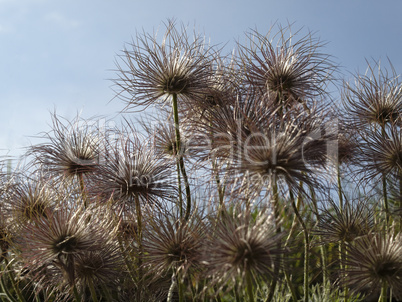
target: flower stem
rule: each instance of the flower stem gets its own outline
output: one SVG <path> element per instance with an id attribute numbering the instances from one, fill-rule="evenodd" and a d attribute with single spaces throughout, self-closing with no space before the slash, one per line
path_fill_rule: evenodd
<path id="1" fill-rule="evenodd" d="M 399 176 L 399 210 L 402 210 L 402 174 L 400 171 Z M 402 230 L 402 216 L 400 216 L 399 223 L 399 232 L 401 232 Z"/>
<path id="2" fill-rule="evenodd" d="M 140 301 L 141 299 L 142 275 L 142 215 L 140 201 L 138 195 L 139 194 L 135 194 L 135 201 L 137 217 L 137 234 L 138 246 L 139 254 L 137 260 L 138 275 L 137 294 L 137 300 Z"/>
<path id="3" fill-rule="evenodd" d="M 304 302 L 308 302 L 309 296 L 309 236 L 307 228 L 300 214 L 294 201 L 294 199 L 292 199 L 291 203 L 295 214 L 299 222 L 303 229 L 305 239 L 304 252 Z"/>
<path id="4" fill-rule="evenodd" d="M 191 195 L 190 188 L 187 175 L 184 164 L 181 147 L 181 142 L 179 124 L 178 107 L 177 98 L 177 94 L 173 93 L 175 94 L 172 94 L 172 106 L 174 118 L 176 141 L 176 150 L 177 160 L 179 164 L 181 174 L 183 177 L 184 184 L 186 193 L 186 200 L 187 202 L 186 207 L 185 220 L 188 220 L 190 215 L 191 209 Z"/>
<path id="5" fill-rule="evenodd" d="M 387 302 L 387 282 L 385 281 L 384 280 L 381 288 L 381 292 L 378 302 Z"/>
<path id="6" fill-rule="evenodd" d="M 343 208 L 343 198 L 342 189 L 341 178 L 340 165 L 338 162 L 337 167 L 337 178 L 338 190 L 339 202 L 339 206 L 342 211 Z"/>
<path id="7" fill-rule="evenodd" d="M 184 284 L 181 282 L 179 274 L 177 277 L 177 281 L 179 296 L 179 302 L 184 302 Z"/>
<path id="8" fill-rule="evenodd" d="M 247 272 L 246 275 L 247 290 L 249 299 L 250 302 L 254 302 L 255 301 L 254 298 L 253 287 L 251 275 L 251 272 Z"/>
<path id="9" fill-rule="evenodd" d="M 388 204 L 387 191 L 386 176 L 383 174 L 382 178 L 383 192 L 384 206 L 386 218 L 386 230 L 388 230 L 389 226 L 389 208 Z"/>
<path id="10" fill-rule="evenodd" d="M 78 176 L 80 186 L 81 194 L 84 204 L 84 209 L 86 209 L 88 205 L 87 204 L 87 198 L 85 190 L 85 185 L 83 173 L 79 173 L 81 174 L 77 174 L 77 178 Z"/>
<path id="11" fill-rule="evenodd" d="M 73 286 L 73 291 L 74 297 L 76 301 L 77 302 L 81 302 L 82 300 L 81 296 L 78 291 L 75 284 Z"/>
<path id="12" fill-rule="evenodd" d="M 320 248 L 321 257 L 322 265 L 322 271 L 323 277 L 324 291 L 328 290 L 327 289 L 327 284 L 329 279 L 329 275 L 327 266 L 327 255 L 326 250 L 324 245 L 321 245 Z M 317 221 L 319 221 L 319 214 L 316 196 L 314 189 L 310 184 L 309 188 L 314 209 L 316 216 Z M 338 167 L 338 187 L 340 195 L 340 201 L 339 199 L 340 204 L 343 204 L 342 195 L 341 182 L 340 184 L 339 164 Z M 299 210 L 299 199 L 298 201 L 297 207 Z M 320 241 L 321 240 L 321 236 L 319 236 Z"/>
<path id="13" fill-rule="evenodd" d="M 170 285 L 167 297 L 167 302 L 172 302 L 173 294 L 174 289 L 176 285 L 176 273 L 173 269 L 173 273 L 171 279 L 171 285 Z"/>
<path id="14" fill-rule="evenodd" d="M 274 213 L 276 228 L 276 233 L 279 234 L 281 233 L 281 228 L 279 224 L 280 217 L 279 208 L 279 195 L 277 181 L 275 174 L 272 182 L 272 186 L 273 206 Z M 279 274 L 281 258 L 278 256 L 279 257 L 278 261 L 279 262 L 275 264 L 274 271 L 274 276 L 275 276 L 272 281 L 270 287 L 269 294 L 265 302 L 271 302 L 274 296 L 275 291 L 277 283 L 277 278 L 276 278 Z M 280 243 L 278 243 L 278 249 L 280 249 Z"/>
<path id="15" fill-rule="evenodd" d="M 95 288 L 93 282 L 93 281 L 90 277 L 89 279 L 89 284 L 88 284 L 92 299 L 94 302 L 98 302 L 99 301 L 97 297 Z"/>

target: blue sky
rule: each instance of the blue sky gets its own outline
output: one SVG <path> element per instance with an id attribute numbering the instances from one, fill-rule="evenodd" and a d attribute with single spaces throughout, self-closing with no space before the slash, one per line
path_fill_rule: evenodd
<path id="1" fill-rule="evenodd" d="M 231 0 L 170 0 L 97 0 L 0 0 L 0 101 L 1 107 L 0 130 L 0 155 L 20 156 L 24 147 L 39 141 L 33 137 L 44 131 L 50 131 L 51 113 L 55 110 L 60 115 L 68 119 L 73 118 L 79 111 L 83 117 L 102 115 L 118 120 L 118 113 L 125 105 L 114 97 L 110 79 L 115 77 L 114 69 L 116 56 L 138 31 L 151 32 L 169 18 L 173 18 L 197 28 L 211 39 L 212 44 L 227 43 L 227 48 L 233 48 L 237 39 L 241 39 L 251 27 L 265 33 L 275 21 L 282 24 L 293 23 L 295 28 L 303 27 L 316 33 L 316 37 L 328 43 L 324 49 L 329 54 L 340 64 L 346 78 L 350 78 L 349 72 L 364 71 L 366 67 L 365 58 L 385 61 L 389 57 L 398 73 L 402 73 L 402 20 L 400 16 L 402 1 L 383 1 L 355 0 L 351 1 L 295 0 L 251 0 L 245 1 Z"/>

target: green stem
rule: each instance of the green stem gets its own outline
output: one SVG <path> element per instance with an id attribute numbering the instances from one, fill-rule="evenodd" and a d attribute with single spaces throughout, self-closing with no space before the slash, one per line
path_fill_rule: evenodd
<path id="1" fill-rule="evenodd" d="M 399 176 L 399 209 L 401 212 L 402 208 L 402 174 L 400 171 Z M 401 214 L 399 221 L 399 232 L 401 232 L 402 230 L 402 216 Z"/>
<path id="2" fill-rule="evenodd" d="M 324 291 L 328 290 L 327 289 L 327 286 L 326 286 L 329 279 L 328 267 L 327 262 L 327 256 L 325 246 L 321 244 L 320 249 L 322 265 L 323 282 L 324 286 Z M 314 209 L 316 216 L 317 221 L 319 221 L 319 215 L 317 201 L 315 192 L 313 187 L 309 185 L 309 188 Z M 339 164 L 338 166 L 338 188 L 341 188 L 341 185 L 339 175 Z M 340 204 L 343 204 L 341 189 L 340 190 L 340 200 Z M 319 236 L 319 240 L 321 241 L 322 236 Z M 297 204 L 297 208 L 299 209 L 299 207 Z"/>
<path id="3" fill-rule="evenodd" d="M 304 253 L 304 302 L 308 302 L 309 296 L 309 236 L 307 228 L 299 212 L 293 199 L 291 202 L 294 212 L 299 222 L 303 229 L 305 238 Z"/>
<path id="4" fill-rule="evenodd" d="M 106 301 L 110 302 L 114 301 L 114 300 L 110 291 L 108 287 L 104 285 L 102 285 L 102 291 L 105 295 L 106 297 Z"/>
<path id="5" fill-rule="evenodd" d="M 383 192 L 384 206 L 386 217 L 386 230 L 388 230 L 389 226 L 389 208 L 387 194 L 387 190 L 386 177 L 384 173 L 382 177 Z"/>
<path id="6" fill-rule="evenodd" d="M 384 172 L 382 175 L 383 197 L 384 201 L 384 206 L 386 217 L 386 229 L 388 232 L 389 226 L 389 209 L 387 193 L 387 188 L 386 175 Z M 385 127 L 385 122 L 381 124 L 381 132 L 383 137 L 385 138 L 387 137 Z"/>
<path id="7" fill-rule="evenodd" d="M 288 285 L 289 289 L 291 293 L 293 302 L 297 302 L 298 301 L 295 289 L 288 273 L 286 269 L 284 269 L 285 278 Z"/>
<path id="8" fill-rule="evenodd" d="M 13 288 L 17 297 L 19 302 L 24 302 L 26 301 L 19 288 L 18 284 L 15 283 L 15 279 L 13 275 L 13 271 L 11 269 L 8 273 L 9 278 L 11 282 Z M 10 264 L 7 258 L 4 258 L 4 260 L 7 268 Z"/>
<path id="9" fill-rule="evenodd" d="M 249 299 L 250 302 L 254 302 L 255 301 L 254 298 L 253 285 L 252 283 L 251 272 L 247 271 L 249 272 L 246 272 L 246 281 L 247 291 Z"/>
<path id="10" fill-rule="evenodd" d="M 290 277 L 287 271 L 285 270 L 284 269 L 285 277 L 286 281 L 291 292 L 293 301 L 297 302 L 297 296 L 295 291 L 294 286 L 290 279 Z M 295 230 L 296 230 L 297 222 L 298 221 L 296 215 L 293 218 L 293 220 L 292 225 L 285 243 L 285 248 L 288 247 L 290 240 L 292 237 Z M 301 200 L 301 194 L 299 194 L 297 199 L 297 203 L 296 206 L 298 210 L 300 208 Z M 290 200 L 294 200 L 294 197 L 292 191 L 289 192 L 290 196 Z M 301 181 L 299 187 L 302 187 L 303 183 Z"/>
<path id="11" fill-rule="evenodd" d="M 216 159 L 214 159 L 212 163 L 212 166 L 213 172 L 215 175 L 215 179 L 217 186 L 219 198 L 219 212 L 222 209 L 224 197 L 225 188 L 221 183 L 217 169 Z M 219 217 L 219 213 L 218 214 Z"/>
<path id="12" fill-rule="evenodd" d="M 141 299 L 142 279 L 142 249 L 142 217 L 141 206 L 138 194 L 135 194 L 135 200 L 137 219 L 137 232 L 138 248 L 139 254 L 137 258 L 138 277 L 137 292 L 137 300 L 140 301 Z"/>
<path id="13" fill-rule="evenodd" d="M 378 302 L 387 302 L 387 282 L 385 281 L 384 280 L 381 288 L 381 292 Z"/>
<path id="14" fill-rule="evenodd" d="M 337 167 L 337 179 L 338 187 L 339 205 L 342 212 L 343 206 L 343 198 L 342 189 L 341 178 L 340 165 L 338 162 Z"/>
<path id="15" fill-rule="evenodd" d="M 92 299 L 94 302 L 98 302 L 99 301 L 97 297 L 95 288 L 93 282 L 91 278 L 89 278 L 89 284 L 88 284 Z"/>
<path id="16" fill-rule="evenodd" d="M 84 209 L 86 209 L 88 205 L 87 204 L 87 198 L 85 190 L 85 185 L 83 173 L 78 173 L 77 176 L 79 180 L 80 187 L 81 193 L 81 195 L 83 199 L 84 205 Z"/>
<path id="17" fill-rule="evenodd" d="M 184 286 L 183 282 L 180 281 L 183 281 L 179 279 L 181 279 L 178 273 L 177 276 L 177 281 L 179 296 L 179 302 L 184 302 Z"/>
<path id="18" fill-rule="evenodd" d="M 136 282 L 136 279 L 133 272 L 134 272 L 134 270 L 131 264 L 131 259 L 128 259 L 129 256 L 127 254 L 123 244 L 122 240 L 120 236 L 117 236 L 118 241 L 121 252 L 123 256 L 123 258 L 128 270 L 128 272 L 133 282 Z"/>
<path id="19" fill-rule="evenodd" d="M 347 295 L 348 297 L 348 292 L 347 279 L 346 281 L 347 275 L 347 264 L 346 266 L 347 258 L 347 253 L 345 245 L 346 243 L 342 241 L 340 241 L 339 250 L 340 248 L 340 259 L 341 263 L 340 267 L 343 275 L 345 279 L 345 285 L 343 289 L 344 290 L 345 302 L 348 301 Z"/>
<path id="20" fill-rule="evenodd" d="M 272 190 L 274 214 L 276 227 L 276 233 L 279 234 L 281 233 L 281 228 L 279 223 L 280 219 L 279 206 L 279 195 L 276 176 L 274 174 L 274 178 L 272 182 Z M 279 274 L 281 258 L 279 254 L 278 259 L 278 263 L 275 264 L 274 269 L 274 277 L 271 283 L 269 291 L 269 294 L 265 302 L 271 302 L 274 296 L 275 291 L 277 283 L 277 278 Z M 278 243 L 278 249 L 280 249 L 280 243 Z"/>
<path id="21" fill-rule="evenodd" d="M 183 179 L 185 187 L 186 195 L 186 199 L 187 203 L 186 204 L 186 211 L 184 219 L 185 219 L 186 222 L 189 218 L 191 213 L 191 208 L 192 204 L 191 199 L 190 185 L 189 184 L 187 175 L 184 163 L 183 157 L 181 155 L 180 157 L 180 162 L 181 172 L 183 176 Z"/>
<path id="22" fill-rule="evenodd" d="M 235 301 L 237 302 L 241 302 L 241 301 L 236 285 L 233 290 L 234 290 L 235 296 Z"/>
<path id="23" fill-rule="evenodd" d="M 2 290 L 5 294 L 7 298 L 10 302 L 20 302 L 15 299 L 14 298 L 10 292 L 8 288 L 7 284 L 5 284 L 4 279 L 5 274 L 2 274 L 0 277 L 1 286 Z"/>
<path id="24" fill-rule="evenodd" d="M 180 164 L 178 160 L 176 163 L 177 167 L 177 171 L 178 187 L 179 205 L 178 204 L 180 216 L 181 220 L 183 217 L 183 203 L 182 192 L 181 183 Z"/>
<path id="25" fill-rule="evenodd" d="M 173 273 L 171 279 L 171 284 L 169 288 L 167 298 L 167 302 L 172 302 L 173 294 L 174 289 L 176 285 L 176 273 L 173 269 Z"/>
<path id="26" fill-rule="evenodd" d="M 74 283 L 73 288 L 74 299 L 77 301 L 75 302 L 81 302 L 82 300 L 81 296 L 78 292 L 77 288 L 76 287 Z"/>
<path id="27" fill-rule="evenodd" d="M 186 193 L 186 201 L 187 199 L 186 209 L 185 220 L 188 220 L 190 215 L 191 209 L 191 196 L 190 187 L 187 175 L 184 164 L 181 147 L 181 142 L 179 124 L 178 108 L 177 99 L 177 94 L 173 93 L 175 94 L 172 94 L 172 105 L 174 118 L 174 122 L 176 139 L 176 151 L 177 159 L 179 163 L 181 173 L 183 177 L 184 184 Z"/>

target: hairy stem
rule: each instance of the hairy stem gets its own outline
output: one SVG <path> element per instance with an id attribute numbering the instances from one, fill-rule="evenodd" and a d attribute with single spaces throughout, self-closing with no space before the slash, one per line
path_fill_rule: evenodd
<path id="1" fill-rule="evenodd" d="M 177 98 L 177 94 L 172 94 L 172 105 L 174 118 L 176 141 L 176 152 L 177 160 L 179 164 L 181 174 L 183 177 L 184 184 L 186 193 L 186 201 L 187 199 L 186 207 L 185 220 L 188 220 L 190 215 L 191 209 L 191 196 L 190 187 L 187 174 L 185 169 L 183 157 L 181 147 L 181 142 L 179 124 L 178 107 Z"/>
<path id="2" fill-rule="evenodd" d="M 181 183 L 180 164 L 178 160 L 176 164 L 177 166 L 177 174 L 178 186 L 178 190 L 179 204 L 178 204 L 180 216 L 181 220 L 183 217 L 183 203 L 182 192 Z"/>
<path id="3" fill-rule="evenodd" d="M 138 194 L 135 195 L 135 200 L 137 219 L 137 232 L 138 248 L 139 254 L 137 260 L 138 275 L 137 294 L 137 300 L 139 301 L 141 300 L 141 296 L 142 278 L 143 277 L 142 270 L 142 220 L 142 216 L 140 200 L 139 199 Z"/>
<path id="4" fill-rule="evenodd" d="M 250 302 L 254 302 L 255 301 L 254 296 L 252 280 L 251 276 L 251 272 L 247 272 L 246 275 L 247 292 L 248 294 L 249 300 Z"/>
<path id="5" fill-rule="evenodd" d="M 276 233 L 279 234 L 281 233 L 281 228 L 279 222 L 280 218 L 279 207 L 279 195 L 277 181 L 276 177 L 274 176 L 272 183 L 273 208 L 276 226 Z M 270 287 L 269 294 L 265 302 L 271 302 L 274 296 L 275 291 L 277 283 L 277 278 L 274 278 L 271 283 Z M 279 256 L 278 263 L 275 264 L 274 271 L 274 276 L 278 276 L 279 274 L 281 258 L 279 254 Z M 278 249 L 280 249 L 280 243 L 278 243 Z"/>
<path id="6" fill-rule="evenodd" d="M 381 292 L 378 302 L 387 302 L 387 282 L 385 281 L 384 280 L 381 288 Z"/>
<path id="7" fill-rule="evenodd" d="M 322 267 L 323 281 L 324 287 L 324 291 L 328 290 L 327 289 L 326 285 L 329 279 L 329 275 L 327 266 L 327 255 L 326 250 L 324 245 L 321 245 L 320 248 Z M 317 222 L 319 221 L 319 215 L 317 201 L 315 192 L 313 187 L 309 186 L 312 202 L 316 216 Z M 343 204 L 342 196 L 342 192 L 340 180 L 339 175 L 339 165 L 338 167 L 338 189 L 340 188 L 339 192 L 340 194 L 340 204 Z M 321 236 L 319 236 L 320 241 L 321 240 Z"/>
<path id="8" fill-rule="evenodd" d="M 390 229 L 389 228 L 389 207 L 388 203 L 387 190 L 386 177 L 383 173 L 382 180 L 383 192 L 384 206 L 386 218 L 386 230 Z"/>
<path id="9" fill-rule="evenodd" d="M 302 226 L 305 239 L 304 252 L 304 302 L 308 302 L 309 296 L 309 237 L 308 230 L 301 216 L 293 199 L 291 202 L 294 212 L 301 226 Z"/>
<path id="10" fill-rule="evenodd" d="M 88 284 L 90 291 L 92 299 L 94 302 L 98 302 L 99 301 L 97 297 L 96 291 L 94 286 L 93 281 L 90 277 L 89 280 L 89 284 Z"/>
<path id="11" fill-rule="evenodd" d="M 167 302 L 172 302 L 173 294 L 174 289 L 176 285 L 176 273 L 173 269 L 173 273 L 171 279 L 171 285 L 170 285 L 167 297 Z"/>
<path id="12" fill-rule="evenodd" d="M 341 178 L 340 165 L 338 162 L 337 167 L 337 177 L 338 191 L 339 203 L 340 209 L 343 209 L 343 196 L 342 189 Z"/>
<path id="13" fill-rule="evenodd" d="M 83 199 L 84 205 L 84 209 L 86 209 L 88 205 L 87 204 L 87 198 L 85 190 L 85 185 L 83 173 L 78 173 L 77 176 L 79 180 L 80 187 L 81 193 L 81 195 Z"/>

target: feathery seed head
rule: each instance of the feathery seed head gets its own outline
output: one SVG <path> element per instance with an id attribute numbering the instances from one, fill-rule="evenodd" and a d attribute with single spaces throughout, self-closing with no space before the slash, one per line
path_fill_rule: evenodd
<path id="1" fill-rule="evenodd" d="M 60 178 L 65 177 L 72 177 L 92 173 L 98 164 L 100 153 L 100 140 L 97 134 L 92 131 L 86 122 L 78 117 L 65 125 L 56 114 L 53 117 L 53 129 L 51 133 L 45 134 L 45 138 L 50 142 L 40 144 L 33 146 L 29 152 L 34 158 L 34 164 L 39 166 L 40 171 L 49 172 L 52 177 Z"/>
<path id="2" fill-rule="evenodd" d="M 383 127 L 387 124 L 396 122 L 400 123 L 400 118 L 402 110 L 402 85 L 391 63 L 390 64 L 391 73 L 385 68 L 380 66 L 380 62 L 375 62 L 374 66 L 367 62 L 368 66 L 366 74 L 362 75 L 359 74 L 355 75 L 355 84 L 344 83 L 343 101 L 346 113 L 351 123 L 360 129 L 371 125 Z M 376 66 L 378 70 L 376 72 Z"/>
<path id="3" fill-rule="evenodd" d="M 360 160 L 362 172 L 366 173 L 366 179 L 372 179 L 381 175 L 391 175 L 397 177 L 401 177 L 402 173 L 402 134 L 399 127 L 395 125 L 391 125 L 386 132 L 380 133 L 374 130 L 369 130 L 366 136 L 360 146 L 361 151 L 358 157 Z"/>
<path id="4" fill-rule="evenodd" d="M 259 90 L 263 94 L 267 93 L 272 95 L 281 105 L 290 106 L 294 103 L 310 100 L 323 94 L 326 83 L 331 79 L 331 75 L 335 68 L 331 61 L 329 56 L 319 52 L 323 44 L 310 33 L 299 38 L 300 30 L 295 33 L 291 33 L 291 26 L 284 28 L 278 25 L 279 29 L 277 33 L 272 33 L 273 28 L 270 29 L 267 35 L 263 35 L 256 30 L 246 34 L 250 45 L 246 46 L 239 44 L 240 56 L 240 65 L 244 72 L 245 83 Z"/>
<path id="5" fill-rule="evenodd" d="M 89 186 L 89 191 L 102 196 L 108 201 L 111 197 L 116 203 L 123 204 L 134 204 L 134 200 L 138 197 L 142 202 L 151 203 L 157 203 L 163 199 L 169 198 L 175 191 L 173 185 L 171 169 L 172 164 L 170 160 L 160 154 L 155 153 L 152 149 L 148 148 L 147 142 L 142 141 L 132 132 L 123 131 L 116 142 L 107 142 L 108 155 L 105 161 L 91 178 Z"/>
<path id="6" fill-rule="evenodd" d="M 223 285 L 229 285 L 228 282 L 237 280 L 242 287 L 245 274 L 250 274 L 254 282 L 275 278 L 274 271 L 274 264 L 278 259 L 278 255 L 282 254 L 286 251 L 278 247 L 283 236 L 275 233 L 275 225 L 267 214 L 263 211 L 254 219 L 250 212 L 246 211 L 234 217 L 225 216 L 225 218 L 218 221 L 215 229 L 208 240 L 204 256 L 204 262 L 206 263 L 208 274 L 211 275 L 216 282 Z"/>
<path id="7" fill-rule="evenodd" d="M 344 282 L 355 291 L 367 291 L 370 293 L 379 293 L 384 282 L 386 282 L 387 286 L 392 289 L 393 296 L 398 299 L 402 299 L 402 241 L 400 235 L 374 233 L 369 235 L 358 238 L 354 243 L 346 246 L 348 257 L 346 262 L 347 270 Z"/>
<path id="8" fill-rule="evenodd" d="M 352 242 L 356 238 L 367 235 L 372 232 L 374 225 L 374 211 L 369 206 L 367 201 L 360 199 L 353 201 L 346 200 L 341 208 L 334 200 L 330 199 L 325 207 L 320 214 L 316 233 L 321 236 L 325 242 Z"/>
<path id="9" fill-rule="evenodd" d="M 143 245 L 145 253 L 145 265 L 150 273 L 160 277 L 173 269 L 182 275 L 180 276 L 184 278 L 188 270 L 196 271 L 201 269 L 201 256 L 203 245 L 203 240 L 206 234 L 207 227 L 203 221 L 194 213 L 187 222 L 168 215 L 159 214 L 151 218 L 148 222 L 148 226 L 144 231 L 144 240 Z"/>
<path id="10" fill-rule="evenodd" d="M 199 35 L 194 36 L 194 41 L 191 41 L 185 27 L 178 28 L 174 21 L 170 21 L 165 25 L 166 31 L 160 43 L 156 36 L 146 35 L 137 35 L 137 40 L 131 44 L 132 50 L 125 49 L 121 58 L 125 67 L 121 66 L 117 63 L 119 76 L 114 82 L 119 89 L 118 96 L 127 103 L 127 108 L 144 105 L 148 106 L 159 102 L 164 103 L 167 99 L 173 95 L 177 95 L 183 98 L 191 98 L 197 96 L 208 88 L 212 72 L 212 67 L 215 55 L 216 56 L 212 48 L 206 45 L 203 37 Z"/>

